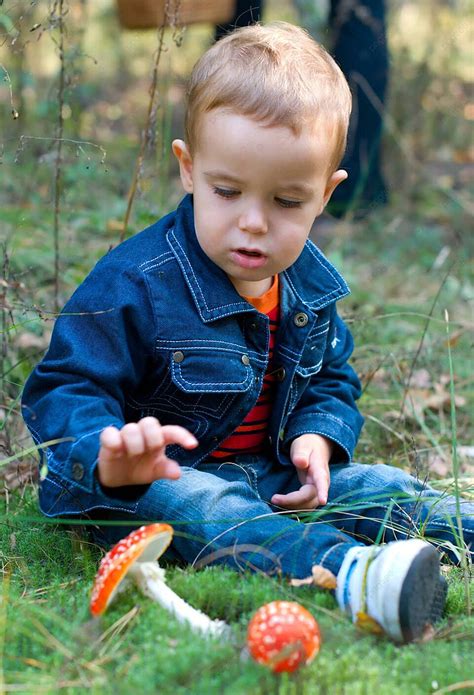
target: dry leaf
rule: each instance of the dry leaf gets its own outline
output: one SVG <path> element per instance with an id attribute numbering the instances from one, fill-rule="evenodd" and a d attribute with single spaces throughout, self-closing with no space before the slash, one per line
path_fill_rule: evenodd
<path id="1" fill-rule="evenodd" d="M 442 478 L 446 477 L 447 475 L 451 473 L 452 467 L 451 461 L 444 458 L 437 453 L 430 453 L 428 456 L 428 465 L 430 473 Z"/>
<path id="2" fill-rule="evenodd" d="M 449 337 L 449 338 L 444 341 L 444 344 L 447 348 L 448 344 L 451 347 L 455 347 L 459 340 L 461 336 L 465 333 L 465 329 L 463 328 L 452 333 Z"/>
<path id="3" fill-rule="evenodd" d="M 370 616 L 364 612 L 361 611 L 357 613 L 357 618 L 355 623 L 357 627 L 363 630 L 372 634 L 377 634 L 379 635 L 384 634 L 384 630 L 377 621 L 376 621 Z"/>
<path id="4" fill-rule="evenodd" d="M 423 389 L 430 388 L 432 384 L 431 378 L 430 374 L 427 369 L 423 368 L 414 371 L 410 378 L 409 385 L 414 388 Z"/>
<path id="5" fill-rule="evenodd" d="M 473 459 L 474 457 L 474 446 L 462 445 L 457 447 L 457 451 L 460 456 L 467 459 Z"/>
<path id="6" fill-rule="evenodd" d="M 405 400 L 405 404 L 404 413 L 409 417 L 414 417 L 419 420 L 423 419 L 424 411 L 427 410 L 439 411 L 444 410 L 449 410 L 451 403 L 450 391 L 446 389 L 442 383 L 434 384 L 434 389 L 410 389 Z M 454 401 L 456 407 L 463 407 L 466 403 L 466 398 L 456 395 Z"/>
<path id="7" fill-rule="evenodd" d="M 337 580 L 335 575 L 331 571 L 324 567 L 319 565 L 314 565 L 312 568 L 312 575 L 313 583 L 317 586 L 321 588 L 335 590 L 337 585 Z"/>
<path id="8" fill-rule="evenodd" d="M 18 337 L 15 342 L 16 347 L 22 351 L 37 350 L 43 350 L 47 348 L 49 344 L 50 338 L 50 332 L 45 332 L 44 336 L 39 336 L 33 333 L 27 331 L 23 331 Z"/>
<path id="9" fill-rule="evenodd" d="M 313 583 L 313 576 L 301 579 L 294 578 L 289 581 L 290 585 L 296 587 L 300 587 L 306 585 L 312 585 Z"/>
<path id="10" fill-rule="evenodd" d="M 296 587 L 308 585 L 318 586 L 319 588 L 335 590 L 337 583 L 336 576 L 331 571 L 319 565 L 314 565 L 312 568 L 312 576 L 306 578 L 300 579 L 295 578 L 290 580 L 290 585 Z"/>
<path id="11" fill-rule="evenodd" d="M 427 624 L 424 629 L 422 635 L 416 641 L 416 642 L 423 643 L 428 642 L 433 640 L 436 634 L 436 631 L 432 624 Z"/>
<path id="12" fill-rule="evenodd" d="M 106 227 L 107 231 L 114 232 L 119 232 L 123 231 L 123 220 L 121 220 L 110 218 L 112 219 L 107 220 Z"/>

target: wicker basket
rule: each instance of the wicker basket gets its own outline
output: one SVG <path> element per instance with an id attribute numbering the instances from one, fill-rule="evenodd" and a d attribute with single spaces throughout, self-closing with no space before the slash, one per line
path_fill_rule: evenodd
<path id="1" fill-rule="evenodd" d="M 165 8 L 168 1 L 168 16 L 166 23 L 178 26 L 201 22 L 207 22 L 218 24 L 229 22 L 234 15 L 236 0 L 117 0 L 118 14 L 120 23 L 124 28 L 135 29 L 155 28 L 163 25 L 165 21 Z"/>

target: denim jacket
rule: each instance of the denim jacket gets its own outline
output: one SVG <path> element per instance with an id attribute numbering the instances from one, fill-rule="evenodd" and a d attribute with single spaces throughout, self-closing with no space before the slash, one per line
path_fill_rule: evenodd
<path id="1" fill-rule="evenodd" d="M 98 507 L 133 512 L 145 486 L 103 490 L 95 476 L 101 431 L 108 425 L 119 427 L 146 416 L 156 416 L 162 424 L 181 424 L 195 435 L 200 445 L 190 452 L 172 444 L 166 452 L 184 466 L 195 467 L 232 433 L 257 401 L 268 360 L 269 320 L 237 293 L 226 274 L 202 252 L 194 232 L 192 197 L 187 195 L 176 210 L 105 255 L 75 292 L 57 320 L 48 352 L 25 384 L 22 401 L 23 415 L 37 445 L 57 439 L 64 440 L 40 449 L 44 472 L 40 485 L 40 505 L 44 513 L 51 516 L 84 513 Z M 277 385 L 269 428 L 269 441 L 273 456 L 284 465 L 290 465 L 289 444 L 302 433 L 319 433 L 336 443 L 333 462 L 349 462 L 363 421 L 354 403 L 360 392 L 359 380 L 347 362 L 353 348 L 352 336 L 336 312 L 335 301 L 349 293 L 345 281 L 310 240 L 294 264 L 280 275 L 281 321 L 276 345 Z"/>

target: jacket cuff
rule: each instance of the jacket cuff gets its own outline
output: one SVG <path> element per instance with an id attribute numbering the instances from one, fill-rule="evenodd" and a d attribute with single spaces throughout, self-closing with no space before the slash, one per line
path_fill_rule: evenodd
<path id="1" fill-rule="evenodd" d="M 314 414 L 302 415 L 290 421 L 285 429 L 285 435 L 283 443 L 283 448 L 288 451 L 292 441 L 296 438 L 304 434 L 317 434 L 325 437 L 336 444 L 330 463 L 350 463 L 352 459 L 353 454 L 357 441 L 357 437 L 350 427 L 341 419 L 329 413 L 316 413 Z"/>
<path id="2" fill-rule="evenodd" d="M 108 487 L 101 484 L 98 478 L 97 471 L 97 463 L 93 466 L 94 485 L 95 489 L 101 496 L 105 496 L 108 502 L 113 501 L 119 501 L 124 503 L 135 502 L 139 500 L 150 488 L 150 484 L 145 484 L 125 486 L 115 487 Z"/>

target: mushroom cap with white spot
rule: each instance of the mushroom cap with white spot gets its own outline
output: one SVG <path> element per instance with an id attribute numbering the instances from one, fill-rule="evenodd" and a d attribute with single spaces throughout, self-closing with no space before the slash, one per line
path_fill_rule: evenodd
<path id="1" fill-rule="evenodd" d="M 137 561 L 156 561 L 165 551 L 171 542 L 173 534 L 173 528 L 167 524 L 157 523 L 138 528 L 116 544 L 104 557 L 100 563 L 91 595 L 90 610 L 93 616 L 97 616 L 103 613 L 112 600 L 120 584 L 133 564 Z"/>
<path id="2" fill-rule="evenodd" d="M 269 667 L 275 672 L 294 671 L 301 665 L 309 663 L 320 650 L 321 637 L 318 624 L 312 615 L 302 606 L 296 602 L 284 601 L 275 601 L 260 607 L 249 623 L 247 641 L 249 652 L 256 661 Z"/>

